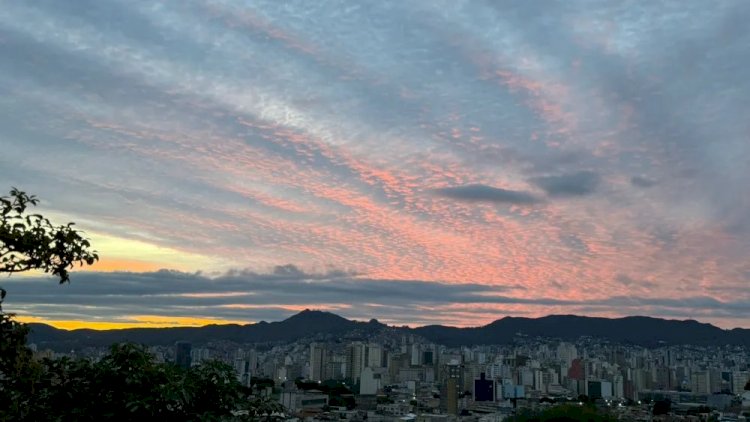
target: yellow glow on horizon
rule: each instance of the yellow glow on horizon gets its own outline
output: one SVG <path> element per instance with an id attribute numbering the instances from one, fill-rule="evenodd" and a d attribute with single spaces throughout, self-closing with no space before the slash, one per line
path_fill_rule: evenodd
<path id="1" fill-rule="evenodd" d="M 197 327 L 214 324 L 248 324 L 252 321 L 242 321 L 218 319 L 213 318 L 191 317 L 162 316 L 154 315 L 138 315 L 128 316 L 125 320 L 115 321 L 60 320 L 51 320 L 39 317 L 18 315 L 16 319 L 21 322 L 28 323 L 43 323 L 59 329 L 71 330 L 83 328 L 97 330 L 105 330 L 135 328 L 158 328 L 181 327 Z"/>
<path id="2" fill-rule="evenodd" d="M 226 267 L 226 262 L 218 258 L 191 253 L 157 245 L 143 241 L 124 238 L 93 232 L 87 232 L 93 248 L 98 251 L 101 260 L 93 266 L 81 268 L 85 270 L 98 271 L 152 271 L 164 268 L 186 271 L 210 270 Z"/>
<path id="3" fill-rule="evenodd" d="M 97 251 L 100 259 L 92 265 L 76 266 L 72 268 L 72 272 L 85 271 L 110 272 L 122 271 L 127 272 L 151 272 L 166 269 L 188 272 L 203 271 L 207 272 L 227 269 L 232 266 L 225 259 L 186 252 L 135 240 L 86 231 L 84 235 L 91 241 L 92 249 Z M 14 274 L 14 277 L 38 277 L 43 275 L 43 271 L 37 270 Z"/>
<path id="4" fill-rule="evenodd" d="M 113 272 L 119 271 L 142 272 L 153 272 L 166 267 L 165 266 L 152 262 L 145 262 L 140 260 L 122 259 L 114 259 L 102 258 L 93 265 L 81 268 L 82 271 L 90 271 Z"/>
<path id="5" fill-rule="evenodd" d="M 125 227 L 118 227 L 121 231 L 133 236 L 124 237 L 115 233 L 118 228 L 116 223 L 99 221 L 57 211 L 53 208 L 43 208 L 39 210 L 55 224 L 61 224 L 68 221 L 76 222 L 75 228 L 82 231 L 82 235 L 91 241 L 91 249 L 98 252 L 100 261 L 91 266 L 75 267 L 73 271 L 130 271 L 134 272 L 153 271 L 161 269 L 170 269 L 187 272 L 203 271 L 205 272 L 224 271 L 232 267 L 233 263 L 223 256 L 208 255 L 181 250 L 172 247 L 160 245 L 163 241 L 146 233 L 133 232 Z"/>

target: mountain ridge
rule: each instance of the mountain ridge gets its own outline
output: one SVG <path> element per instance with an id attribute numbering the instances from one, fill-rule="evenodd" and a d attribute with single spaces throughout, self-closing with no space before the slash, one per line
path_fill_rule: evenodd
<path id="1" fill-rule="evenodd" d="M 488 344 L 508 344 L 518 335 L 554 338 L 569 341 L 586 336 L 619 343 L 640 345 L 650 347 L 675 344 L 714 345 L 750 345 L 750 329 L 736 328 L 728 330 L 690 319 L 686 320 L 665 319 L 645 316 L 632 316 L 617 318 L 592 317 L 575 315 L 552 315 L 536 318 L 506 316 L 481 326 L 473 327 L 456 327 L 440 325 L 428 325 L 414 328 L 390 326 L 381 323 L 375 319 L 367 321 L 354 321 L 330 312 L 306 309 L 283 320 L 274 322 L 261 321 L 253 324 L 213 324 L 200 327 L 134 328 L 106 330 L 81 329 L 65 330 L 38 323 L 30 323 L 31 332 L 29 341 L 44 347 L 65 350 L 91 346 L 100 347 L 118 342 L 129 341 L 151 345 L 170 344 L 176 341 L 189 341 L 200 344 L 210 341 L 229 341 L 241 343 L 290 342 L 313 336 L 345 336 L 355 332 L 362 336 L 373 334 L 384 329 L 390 329 L 409 334 L 416 334 L 432 342 L 449 346 Z"/>

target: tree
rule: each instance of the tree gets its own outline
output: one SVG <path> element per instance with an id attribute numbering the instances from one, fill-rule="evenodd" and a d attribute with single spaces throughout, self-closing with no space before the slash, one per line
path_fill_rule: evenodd
<path id="1" fill-rule="evenodd" d="M 7 415 L 18 415 L 21 408 L 25 406 L 24 401 L 28 401 L 29 393 L 33 390 L 36 376 L 40 371 L 39 365 L 34 361 L 32 351 L 26 346 L 27 336 L 29 332 L 28 326 L 15 320 L 12 314 L 3 313 L 0 309 L 0 421 L 13 420 Z"/>
<path id="2" fill-rule="evenodd" d="M 38 205 L 39 199 L 15 188 L 11 188 L 9 196 L 0 196 L 0 274 L 10 274 L 34 270 L 40 270 L 59 278 L 60 285 L 70 281 L 69 270 L 77 264 L 81 266 L 94 264 L 99 258 L 97 252 L 90 250 L 90 241 L 73 228 L 74 223 L 58 226 L 53 225 L 48 219 L 39 214 L 28 214 L 27 207 Z M 0 287 L 0 314 L 2 310 L 2 304 L 7 292 Z"/>
<path id="3" fill-rule="evenodd" d="M 39 214 L 27 213 L 27 208 L 38 205 L 39 201 L 36 197 L 12 187 L 9 196 L 0 196 L 0 274 L 9 274 L 35 270 L 40 270 L 59 278 L 60 285 L 70 281 L 69 270 L 76 265 L 91 265 L 98 260 L 98 254 L 90 249 L 90 241 L 73 228 L 74 223 L 58 226 L 53 225 L 48 219 Z M 0 288 L 0 304 L 5 296 L 5 291 Z"/>
<path id="4" fill-rule="evenodd" d="M 69 281 L 69 269 L 76 265 L 92 264 L 99 259 L 97 253 L 89 250 L 91 243 L 73 228 L 73 223 L 61 226 L 54 226 L 49 220 L 38 214 L 27 214 L 27 207 L 38 205 L 38 199 L 12 187 L 9 196 L 0 196 L 0 274 L 10 274 L 38 269 L 58 277 L 61 284 Z M 8 415 L 20 415 L 29 403 L 45 368 L 33 359 L 33 352 L 25 345 L 29 330 L 27 326 L 15 320 L 14 315 L 2 312 L 2 304 L 7 292 L 0 287 L 0 406 L 6 414 L 0 419 L 5 420 Z"/>
<path id="5" fill-rule="evenodd" d="M 187 369 L 168 363 L 160 363 L 142 346 L 130 344 L 115 344 L 101 360 L 94 362 L 84 359 L 45 359 L 38 363 L 37 371 L 29 376 L 33 379 L 33 389 L 10 391 L 10 400 L 0 407 L 0 420 L 29 421 L 97 421 L 118 420 L 205 421 L 247 421 L 268 419 L 275 413 L 284 411 L 279 403 L 270 400 L 249 398 L 249 390 L 239 383 L 231 366 L 220 362 L 210 361 Z"/>
<path id="6" fill-rule="evenodd" d="M 15 320 L 14 315 L 3 312 L 0 306 L 0 421 L 55 421 L 160 420 L 164 422 L 189 420 L 212 421 L 246 421 L 269 420 L 284 409 L 280 404 L 268 399 L 250 397 L 250 390 L 239 383 L 231 366 L 220 362 L 206 362 L 196 367 L 184 369 L 168 363 L 159 363 L 145 347 L 131 344 L 115 344 L 103 358 L 95 362 L 84 359 L 36 359 L 27 344 L 28 326 Z M 32 270 L 40 270 L 59 278 L 60 285 L 70 281 L 68 270 L 77 265 L 90 265 L 99 259 L 97 253 L 90 250 L 90 243 L 70 224 L 56 227 L 39 214 L 26 214 L 27 208 L 38 204 L 37 198 L 14 188 L 7 197 L 0 197 L 0 274 L 10 274 Z M 1 289 L 0 304 L 6 292 Z"/>

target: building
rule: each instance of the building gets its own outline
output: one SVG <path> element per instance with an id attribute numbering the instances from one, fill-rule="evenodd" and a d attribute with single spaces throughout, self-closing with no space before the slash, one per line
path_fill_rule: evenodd
<path id="1" fill-rule="evenodd" d="M 367 367 L 362 370 L 360 380 L 360 395 L 375 395 L 381 387 L 381 373 L 375 373 L 371 367 Z"/>
<path id="2" fill-rule="evenodd" d="M 568 379 L 577 380 L 585 380 L 585 370 L 583 360 L 579 358 L 574 358 L 572 361 L 567 374 Z"/>
<path id="3" fill-rule="evenodd" d="M 386 353 L 384 349 L 381 345 L 372 343 L 367 346 L 367 349 L 365 367 L 380 368 L 385 366 L 386 358 Z"/>
<path id="4" fill-rule="evenodd" d="M 234 354 L 234 359 L 233 366 L 238 380 L 242 385 L 249 386 L 251 385 L 252 378 L 256 373 L 258 364 L 257 353 L 253 350 L 247 350 L 237 349 Z"/>
<path id="5" fill-rule="evenodd" d="M 558 345 L 557 352 L 558 359 L 566 370 L 570 367 L 574 359 L 578 358 L 577 348 L 572 344 L 563 342 Z"/>
<path id="6" fill-rule="evenodd" d="M 422 363 L 421 360 L 421 350 L 419 344 L 413 344 L 411 345 L 410 356 L 410 364 L 413 366 L 418 366 Z"/>
<path id="7" fill-rule="evenodd" d="M 620 399 L 625 398 L 624 380 L 622 375 L 617 374 L 619 375 L 615 375 L 613 382 L 613 396 Z"/>
<path id="8" fill-rule="evenodd" d="M 250 366 L 250 362 L 241 358 L 240 360 L 235 360 L 234 367 L 236 375 L 238 380 L 242 385 L 247 387 L 251 386 L 252 376 L 252 370 Z"/>
<path id="9" fill-rule="evenodd" d="M 346 368 L 346 378 L 350 380 L 355 384 L 359 382 L 361 375 L 361 373 L 365 366 L 368 359 L 367 352 L 368 348 L 367 345 L 361 342 L 355 342 L 348 346 Z"/>
<path id="10" fill-rule="evenodd" d="M 495 381 L 490 379 L 486 379 L 485 373 L 481 373 L 479 379 L 474 379 L 474 401 L 480 402 L 489 401 L 495 401 Z"/>
<path id="11" fill-rule="evenodd" d="M 328 356 L 328 352 L 325 346 L 318 343 L 313 343 L 310 345 L 309 376 L 310 380 L 317 381 L 322 381 L 327 379 Z"/>
<path id="12" fill-rule="evenodd" d="M 448 378 L 443 385 L 440 392 L 441 409 L 450 415 L 458 415 L 458 378 Z"/>
<path id="13" fill-rule="evenodd" d="M 691 378 L 691 392 L 698 394 L 708 394 L 712 392 L 711 387 L 710 372 L 706 370 L 692 372 Z"/>
<path id="14" fill-rule="evenodd" d="M 304 412 L 321 412 L 328 404 L 328 396 L 317 390 L 301 391 L 292 386 L 290 386 L 282 391 L 279 401 L 286 409 L 293 413 Z"/>
<path id="15" fill-rule="evenodd" d="M 675 388 L 674 381 L 674 377 L 670 368 L 661 366 L 660 366 L 655 369 L 655 383 L 654 385 L 655 389 L 667 390 L 671 390 Z"/>
<path id="16" fill-rule="evenodd" d="M 430 366 L 434 364 L 434 351 L 432 350 L 425 350 L 423 353 L 422 361 L 424 365 L 426 365 Z"/>
<path id="17" fill-rule="evenodd" d="M 523 385 L 519 385 L 515 384 L 509 379 L 504 379 L 499 389 L 498 399 L 499 398 L 503 400 L 523 398 L 525 397 L 525 389 Z"/>
<path id="18" fill-rule="evenodd" d="M 588 396 L 593 399 L 599 398 L 608 399 L 612 397 L 612 383 L 607 381 L 588 381 Z"/>
<path id="19" fill-rule="evenodd" d="M 186 369 L 190 368 L 192 361 L 191 356 L 191 352 L 192 348 L 191 343 L 187 342 L 177 342 L 175 345 L 175 364 L 180 367 Z"/>
<path id="20" fill-rule="evenodd" d="M 734 371 L 732 374 L 732 387 L 731 392 L 734 394 L 741 394 L 745 391 L 744 388 L 747 383 L 750 379 L 750 374 L 746 371 Z"/>
<path id="21" fill-rule="evenodd" d="M 191 352 L 191 364 L 196 365 L 208 360 L 211 358 L 210 354 L 210 350 L 206 348 L 194 348 Z"/>

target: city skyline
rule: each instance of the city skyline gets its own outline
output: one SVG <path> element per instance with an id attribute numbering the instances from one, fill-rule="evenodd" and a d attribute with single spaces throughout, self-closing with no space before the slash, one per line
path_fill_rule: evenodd
<path id="1" fill-rule="evenodd" d="M 35 273 L 1 280 L 9 295 L 2 306 L 26 321 L 95 328 L 275 321 L 306 308 L 327 310 L 354 319 L 376 318 L 389 324 L 477 326 L 507 316 L 537 317 L 552 314 L 616 317 L 632 315 L 701 320 L 725 328 L 750 327 L 750 222 L 750 83 L 745 75 L 750 55 L 750 4 L 742 1 L 704 2 L 447 2 L 308 3 L 197 1 L 174 3 L 148 1 L 12 2 L 0 9 L 0 82 L 0 196 L 14 186 L 41 198 L 40 211 L 58 224 L 74 221 L 90 238 L 102 261 L 72 274 L 72 284 L 60 287 Z"/>
<path id="2" fill-rule="evenodd" d="M 652 413 L 669 413 L 679 420 L 692 420 L 685 415 L 716 412 L 730 420 L 742 420 L 750 406 L 750 379 L 747 344 L 731 344 L 688 335 L 688 343 L 619 341 L 617 335 L 637 334 L 638 330 L 622 330 L 613 326 L 601 332 L 605 336 L 570 334 L 559 336 L 552 326 L 547 325 L 553 336 L 510 334 L 482 337 L 485 343 L 445 341 L 447 337 L 431 330 L 415 331 L 369 323 L 340 325 L 326 323 L 337 317 L 316 312 L 305 312 L 290 319 L 289 323 L 307 325 L 308 330 L 265 326 L 266 338 L 247 333 L 243 335 L 202 337 L 189 334 L 200 330 L 170 330 L 182 339 L 189 335 L 190 341 L 177 341 L 165 331 L 140 339 L 148 354 L 158 363 L 173 363 L 185 368 L 199 368 L 207 362 L 218 361 L 228 365 L 242 385 L 263 385 L 267 395 L 272 393 L 290 414 L 310 413 L 325 421 L 330 412 L 344 412 L 342 419 L 355 420 L 366 412 L 369 420 L 389 420 L 409 414 L 443 421 L 449 415 L 467 417 L 491 414 L 505 416 L 557 406 L 568 416 L 583 407 L 603 413 L 619 415 L 616 420 L 644 420 Z M 57 358 L 68 356 L 96 360 L 107 354 L 104 343 L 89 331 L 76 341 L 50 332 L 30 339 L 38 356 Z M 661 411 L 651 406 L 655 400 L 669 401 Z M 556 329 L 565 331 L 564 323 L 559 322 Z M 695 328 L 694 324 L 678 323 Z"/>

